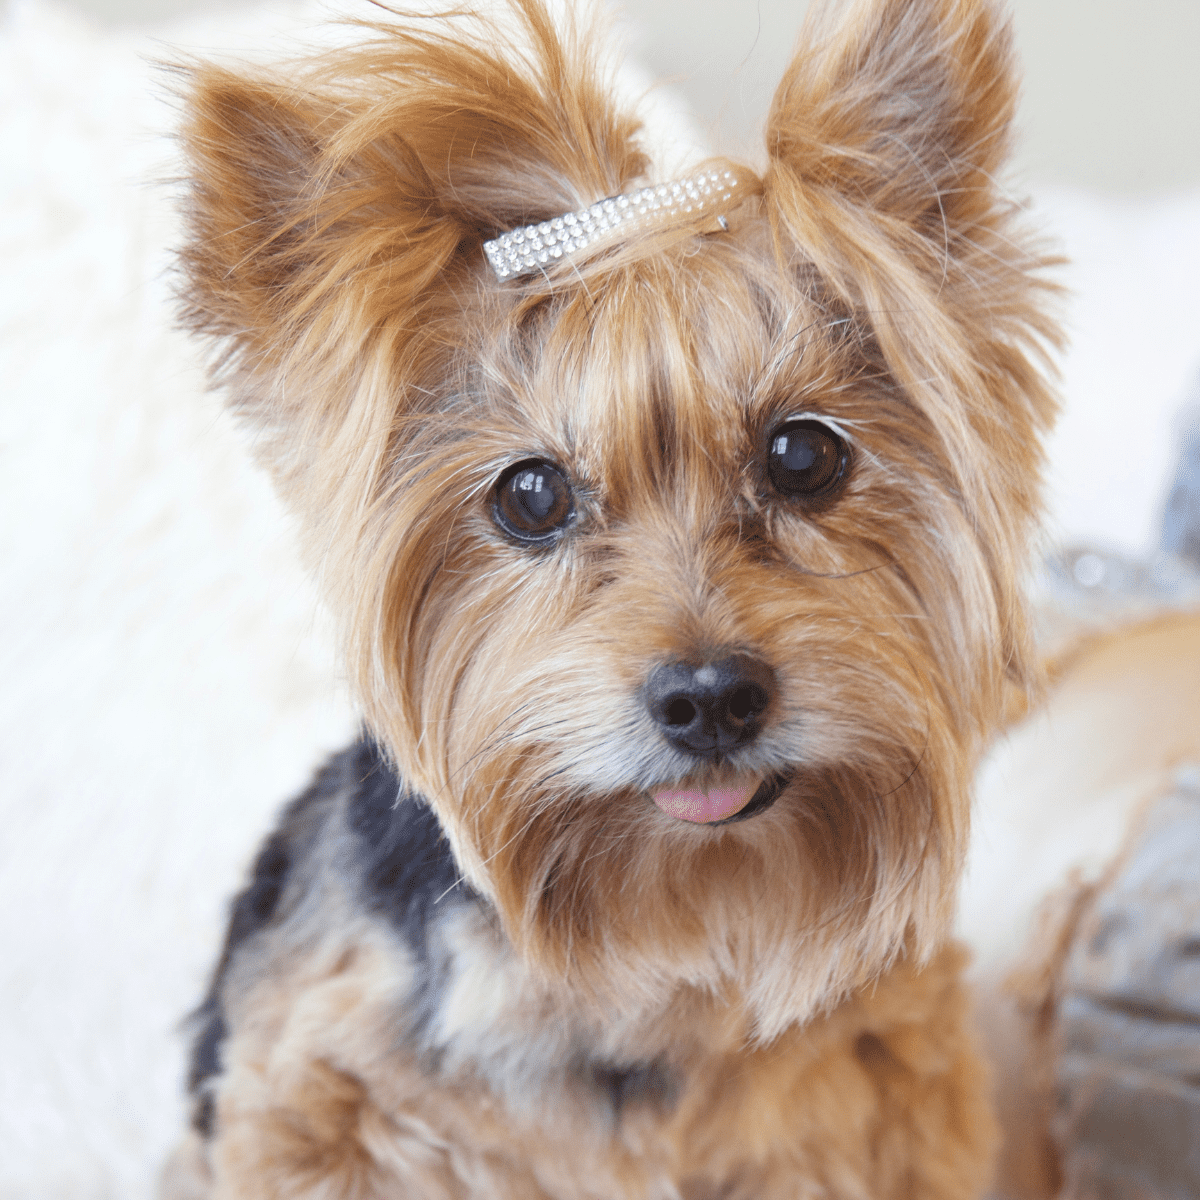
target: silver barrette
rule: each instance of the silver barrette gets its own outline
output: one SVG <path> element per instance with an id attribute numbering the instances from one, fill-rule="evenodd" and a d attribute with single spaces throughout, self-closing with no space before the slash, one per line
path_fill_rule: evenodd
<path id="1" fill-rule="evenodd" d="M 484 251 L 499 280 L 503 281 L 542 270 L 552 262 L 576 252 L 619 231 L 624 236 L 656 225 L 680 214 L 708 213 L 731 200 L 739 182 L 732 170 L 711 170 L 683 180 L 646 187 L 632 193 L 606 198 L 585 209 L 513 230 L 483 244 Z M 722 229 L 728 227 L 723 215 L 715 218 Z"/>

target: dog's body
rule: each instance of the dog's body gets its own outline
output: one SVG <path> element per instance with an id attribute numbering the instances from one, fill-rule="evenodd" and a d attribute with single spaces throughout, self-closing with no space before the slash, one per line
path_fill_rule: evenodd
<path id="1" fill-rule="evenodd" d="M 428 807 L 410 796 L 395 805 L 398 782 L 372 742 L 365 740 L 328 764 L 261 851 L 252 883 L 236 902 L 229 944 L 200 1028 L 193 1061 L 197 1135 L 174 1168 L 177 1183 L 215 1167 L 221 1196 L 605 1197 L 792 1197 L 822 1188 L 835 1195 L 968 1195 L 984 1181 L 993 1131 L 979 1066 L 964 1036 L 965 999 L 957 977 L 961 953 L 947 948 L 925 969 L 898 968 L 827 1015 L 792 1027 L 766 1046 L 754 1046 L 752 1018 L 736 997 L 683 988 L 666 1011 L 606 1022 L 579 1008 L 567 990 L 538 983 L 515 957 L 486 902 L 459 883 L 458 869 Z"/>
<path id="2" fill-rule="evenodd" d="M 536 0 L 522 0 L 509 23 L 412 20 L 285 83 L 197 69 L 185 138 L 194 174 L 187 266 L 189 321 L 221 345 L 225 379 L 303 527 L 343 630 L 370 734 L 327 767 L 268 842 L 241 897 L 194 1045 L 195 1134 L 171 1167 L 169 1192 L 224 1197 L 969 1197 L 985 1183 L 993 1134 L 947 927 L 968 826 L 970 773 L 1012 683 L 1025 683 L 1027 646 L 1018 576 L 1037 505 L 1040 441 L 1053 407 L 1033 362 L 1054 327 L 1042 312 L 1037 269 L 995 184 L 1012 117 L 1008 32 L 979 0 L 888 0 L 861 10 L 797 58 L 772 108 L 764 176 L 720 163 L 697 176 L 705 205 L 670 204 L 650 227 L 560 249 L 535 274 L 501 283 L 485 263 L 482 241 L 629 192 L 649 174 L 633 117 L 617 110 L 580 34 L 556 29 Z"/>

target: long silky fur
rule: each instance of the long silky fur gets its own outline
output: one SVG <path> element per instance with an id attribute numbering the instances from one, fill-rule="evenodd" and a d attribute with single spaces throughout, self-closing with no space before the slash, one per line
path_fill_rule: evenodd
<path id="1" fill-rule="evenodd" d="M 183 252 L 187 323 L 217 348 L 216 375 L 259 434 L 264 460 L 305 527 L 309 555 L 344 630 L 346 657 L 368 723 L 404 776 L 435 808 L 466 881 L 494 907 L 503 934 L 532 978 L 568 992 L 581 1012 L 649 1021 L 685 989 L 741 997 L 751 1015 L 748 1035 L 764 1044 L 834 1006 L 899 960 L 926 961 L 944 940 L 967 837 L 971 772 L 1010 687 L 1032 679 L 1020 576 L 1039 501 L 1040 439 L 1054 415 L 1044 356 L 1056 337 L 1045 258 L 996 182 L 1007 155 L 1016 91 L 1009 29 L 984 0 L 869 0 L 812 15 L 768 116 L 765 169 L 736 168 L 743 185 L 724 232 L 689 220 L 514 284 L 497 285 L 480 249 L 497 232 L 578 208 L 653 178 L 634 115 L 620 108 L 586 27 L 556 24 L 540 0 L 514 0 L 504 14 L 388 19 L 363 44 L 284 75 L 249 77 L 203 64 L 188 69 L 184 143 L 191 165 L 190 234 Z M 654 663 L 734 645 L 773 665 L 780 694 L 763 734 L 735 763 L 743 771 L 793 770 L 793 782 L 770 812 L 728 829 L 681 825 L 646 803 L 646 789 L 686 777 L 689 768 L 654 735 L 638 691 Z M 773 501 L 760 467 L 767 434 L 784 418 L 811 410 L 838 425 L 852 445 L 853 471 L 837 499 L 799 511 Z M 545 457 L 565 467 L 576 485 L 577 529 L 544 553 L 511 544 L 491 521 L 491 489 L 506 463 Z"/>

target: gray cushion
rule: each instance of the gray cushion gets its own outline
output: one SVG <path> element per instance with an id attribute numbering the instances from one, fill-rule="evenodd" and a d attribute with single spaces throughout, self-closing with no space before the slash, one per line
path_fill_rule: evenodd
<path id="1" fill-rule="evenodd" d="M 1056 1132 L 1062 1150 L 1067 1196 L 1097 1200 L 1193 1200 L 1200 1195 L 1200 769 L 1191 766 L 1178 772 L 1175 789 L 1152 806 L 1115 872 L 1084 917 L 1064 966 L 1058 1014 L 1059 1063 Z"/>

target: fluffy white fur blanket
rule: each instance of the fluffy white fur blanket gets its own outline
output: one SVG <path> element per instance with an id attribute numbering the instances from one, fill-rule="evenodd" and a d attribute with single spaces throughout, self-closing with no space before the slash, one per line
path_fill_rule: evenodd
<path id="1" fill-rule="evenodd" d="M 40 0 L 16 0 L 0 24 L 0 1020 L 0 1196 L 27 1200 L 149 1196 L 158 1164 L 183 1121 L 181 1017 L 199 997 L 218 941 L 225 903 L 271 815 L 325 754 L 350 737 L 355 724 L 311 589 L 296 564 L 290 527 L 215 399 L 205 393 L 197 352 L 172 326 L 169 268 L 175 230 L 170 187 L 156 183 L 173 173 L 166 83 L 147 62 L 178 47 L 278 51 L 283 33 L 316 20 L 312 6 L 275 7 L 146 34 L 103 33 Z M 1200 358 L 1194 282 L 1200 275 L 1200 196 L 1154 206 L 1118 206 L 1063 193 L 1041 197 L 1045 221 L 1076 258 L 1075 350 L 1065 365 L 1069 409 L 1054 450 L 1056 530 L 1137 551 L 1151 542 L 1170 458 L 1170 416 Z"/>

